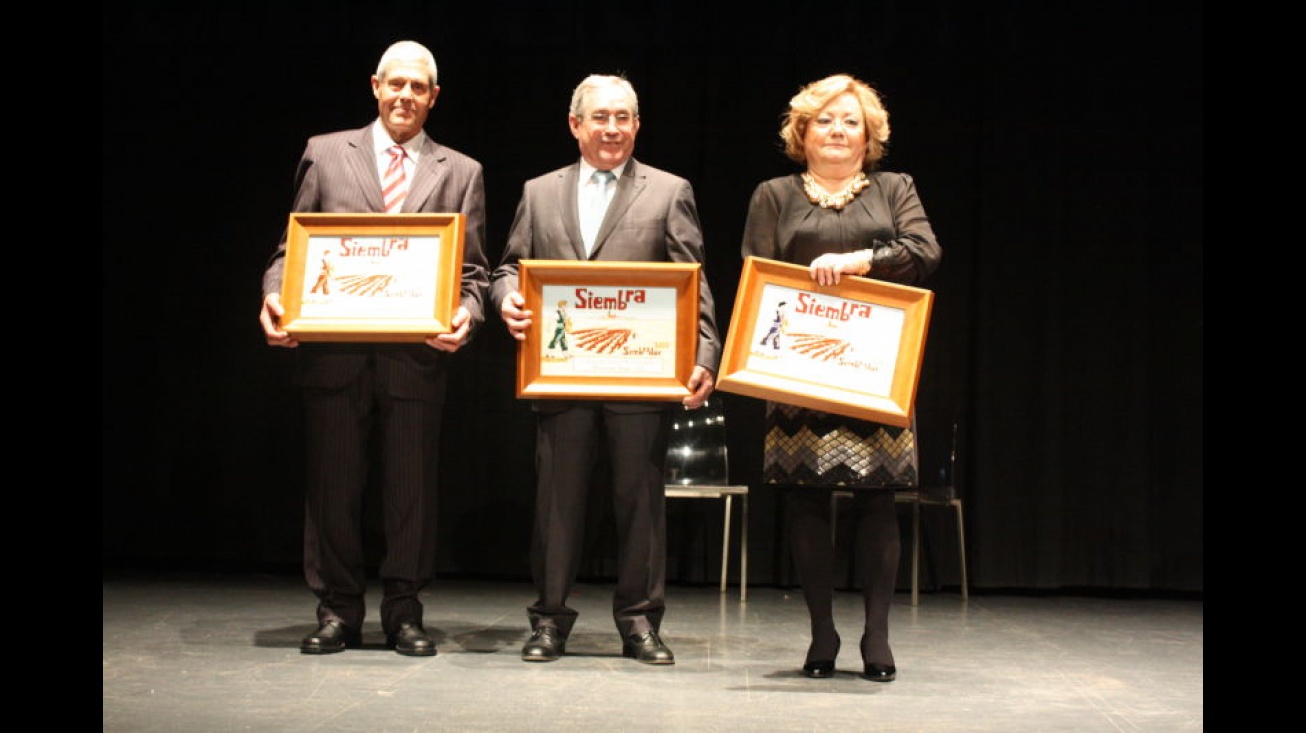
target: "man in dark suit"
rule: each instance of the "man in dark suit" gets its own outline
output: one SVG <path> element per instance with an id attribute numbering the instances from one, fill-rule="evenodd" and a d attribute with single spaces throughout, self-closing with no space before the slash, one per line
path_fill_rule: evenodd
<path id="1" fill-rule="evenodd" d="M 612 614 L 623 643 L 623 655 L 648 664 L 674 664 L 674 655 L 659 635 L 665 608 L 666 533 L 664 467 L 672 409 L 683 409 L 672 402 L 607 401 L 597 400 L 539 400 L 533 406 L 537 416 L 536 454 L 537 488 L 530 563 L 538 598 L 528 609 L 532 633 L 521 653 L 525 661 L 553 661 L 561 657 L 578 613 L 566 605 L 581 561 L 586 500 L 592 476 L 604 450 L 611 466 L 618 553 L 617 581 Z M 581 153 L 578 162 L 526 182 L 500 265 L 493 272 L 490 296 L 512 336 L 521 342 L 536 315 L 528 310 L 518 285 L 520 259 L 704 263 L 704 245 L 691 184 L 681 178 L 631 158 L 640 123 L 637 95 L 623 77 L 591 75 L 573 92 L 568 121 Z M 700 267 L 699 340 L 683 410 L 700 408 L 713 390 L 721 351 L 711 291 Z M 580 205 L 608 192 L 607 211 L 589 223 Z M 602 180 L 604 171 L 613 173 L 615 185 Z"/>
<path id="2" fill-rule="evenodd" d="M 387 646 L 407 656 L 435 656 L 436 646 L 424 628 L 419 593 L 434 576 L 439 439 L 450 359 L 483 322 L 489 267 L 484 253 L 485 199 L 482 164 L 431 139 L 422 129 L 439 91 L 435 61 L 427 47 L 403 40 L 386 49 L 371 80 L 380 115 L 366 127 L 310 137 L 296 170 L 293 212 L 385 213 L 382 179 L 401 165 L 408 195 L 393 207 L 400 212 L 463 213 L 466 219 L 459 306 L 451 320 L 452 331 L 415 343 L 301 343 L 282 328 L 281 291 L 286 250 L 284 232 L 263 277 L 263 307 L 259 317 L 269 345 L 297 348 L 293 382 L 303 390 L 306 448 L 304 567 L 306 581 L 317 598 L 318 629 L 301 641 L 302 653 L 329 654 L 360 645 L 366 585 L 364 558 L 362 497 L 371 465 L 371 446 L 377 447 L 385 549 L 379 568 L 383 591 L 380 613 Z"/>

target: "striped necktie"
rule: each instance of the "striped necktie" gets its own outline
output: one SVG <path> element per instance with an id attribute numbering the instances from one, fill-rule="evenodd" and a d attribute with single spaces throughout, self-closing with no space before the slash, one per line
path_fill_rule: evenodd
<path id="1" fill-rule="evenodd" d="M 407 183 L 403 163 L 406 156 L 406 150 L 401 146 L 396 145 L 389 148 L 391 160 L 382 181 L 382 190 L 386 213 L 398 213 L 401 209 L 407 193 Z"/>

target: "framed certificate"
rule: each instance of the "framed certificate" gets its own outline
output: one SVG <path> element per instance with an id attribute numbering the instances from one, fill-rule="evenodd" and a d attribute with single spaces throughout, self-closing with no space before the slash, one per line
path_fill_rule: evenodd
<path id="1" fill-rule="evenodd" d="M 807 267 L 752 256 L 745 258 L 717 381 L 717 389 L 903 427 L 910 426 L 933 298 L 933 291 L 861 277 L 843 276 L 838 286 L 820 286 L 811 279 Z"/>
<path id="2" fill-rule="evenodd" d="M 687 384 L 694 365 L 698 341 L 700 263 L 682 263 L 521 260 L 519 264 L 519 288 L 534 319 L 525 339 L 519 343 L 516 391 L 518 398 L 547 398 L 629 400 L 679 400 L 692 393 Z"/>
<path id="3" fill-rule="evenodd" d="M 465 217 L 462 213 L 373 214 L 291 213 L 281 300 L 284 309 L 283 328 L 301 341 L 325 341 L 420 342 L 434 335 L 453 331 L 450 322 L 459 305 Z"/>

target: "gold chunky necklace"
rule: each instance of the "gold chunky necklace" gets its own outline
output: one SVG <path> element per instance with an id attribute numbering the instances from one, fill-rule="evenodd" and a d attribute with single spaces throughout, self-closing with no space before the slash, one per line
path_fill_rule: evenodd
<path id="1" fill-rule="evenodd" d="M 841 209 L 854 199 L 861 191 L 870 185 L 869 181 L 864 172 L 859 172 L 855 178 L 839 192 L 830 194 L 820 187 L 809 172 L 805 172 L 800 175 L 804 183 L 805 192 L 811 202 L 824 208 Z"/>

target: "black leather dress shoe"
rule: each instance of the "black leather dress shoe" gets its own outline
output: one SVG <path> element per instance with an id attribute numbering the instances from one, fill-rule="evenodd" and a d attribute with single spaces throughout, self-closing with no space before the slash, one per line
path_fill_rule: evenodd
<path id="1" fill-rule="evenodd" d="M 864 664 L 864 671 L 863 678 L 871 681 L 882 682 L 889 682 L 896 679 L 896 667 L 892 665 L 884 665 L 869 663 Z"/>
<path id="2" fill-rule="evenodd" d="M 434 641 L 420 625 L 412 622 L 403 622 L 394 634 L 387 635 L 387 647 L 395 650 L 398 654 L 408 656 L 435 656 L 437 652 Z"/>
<path id="3" fill-rule="evenodd" d="M 660 665 L 675 664 L 673 652 L 662 641 L 657 632 L 650 631 L 638 634 L 634 634 L 626 638 L 623 644 L 623 657 L 633 658 L 642 663 Z"/>
<path id="4" fill-rule="evenodd" d="M 326 654 L 339 652 L 351 647 L 357 647 L 361 645 L 361 633 L 350 629 L 338 620 L 329 620 L 321 625 L 316 631 L 303 639 L 300 646 L 301 653 L 308 654 Z"/>
<path id="5" fill-rule="evenodd" d="M 565 650 L 565 639 L 558 628 L 551 626 L 541 626 L 536 629 L 523 647 L 521 655 L 524 661 L 544 662 L 555 661 L 563 655 Z"/>

